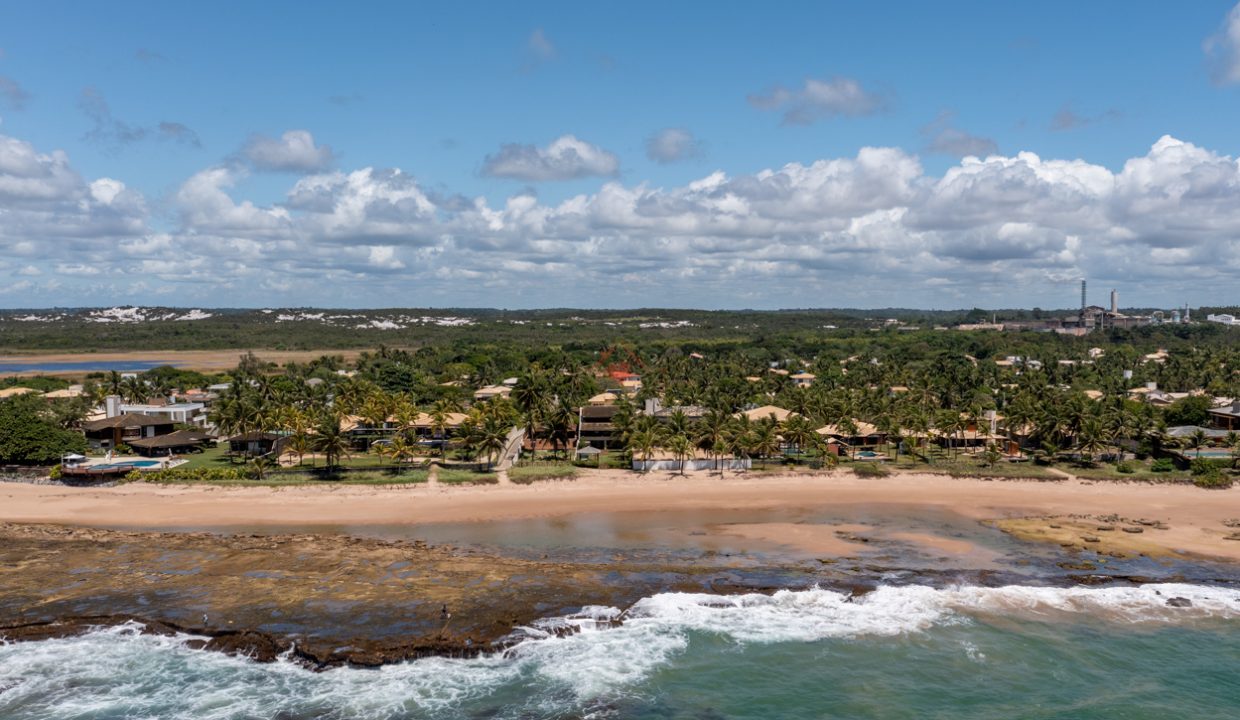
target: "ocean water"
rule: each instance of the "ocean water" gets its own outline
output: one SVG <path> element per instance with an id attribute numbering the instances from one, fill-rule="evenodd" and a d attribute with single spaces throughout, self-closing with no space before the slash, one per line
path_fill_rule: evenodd
<path id="1" fill-rule="evenodd" d="M 1240 718 L 1240 589 L 1167 584 L 1109 588 L 884 586 L 856 600 L 825 589 L 733 596 L 663 594 L 641 600 L 617 625 L 607 622 L 621 613 L 613 608 L 591 608 L 523 630 L 523 640 L 506 652 L 473 659 L 430 658 L 374 669 L 338 668 L 316 674 L 288 661 L 265 664 L 186 647 L 186 637 L 142 636 L 134 625 L 104 629 L 79 637 L 0 646 L 0 718 L 281 718 L 680 718 L 706 720 L 721 718 L 1160 718 Z M 1172 597 L 1187 598 L 1191 607 L 1169 607 Z"/>

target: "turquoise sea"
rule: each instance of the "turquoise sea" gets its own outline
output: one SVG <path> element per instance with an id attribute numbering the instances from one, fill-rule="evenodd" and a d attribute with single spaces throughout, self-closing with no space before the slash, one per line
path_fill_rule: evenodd
<path id="1" fill-rule="evenodd" d="M 80 637 L 0 646 L 0 718 L 281 718 L 680 718 L 704 720 L 722 718 L 1074 718 L 1182 718 L 1231 720 L 1240 716 L 1240 589 L 1196 585 L 1166 584 L 1101 588 L 884 586 L 858 598 L 819 589 L 736 596 L 665 594 L 643 599 L 615 623 L 620 611 L 600 607 L 524 629 L 517 644 L 505 652 L 472 659 L 429 658 L 375 669 L 339 668 L 316 673 L 288 661 L 265 664 L 185 647 L 187 638 L 142 635 L 135 625 L 105 629 Z"/>

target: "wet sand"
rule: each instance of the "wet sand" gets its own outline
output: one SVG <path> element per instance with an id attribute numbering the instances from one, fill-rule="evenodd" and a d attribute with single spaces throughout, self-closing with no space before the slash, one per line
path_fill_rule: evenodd
<path id="1" fill-rule="evenodd" d="M 305 486 L 274 489 L 131 484 L 110 488 L 76 488 L 14 484 L 0 485 L 0 521 L 143 529 L 258 527 L 355 526 L 494 521 L 603 512 L 610 513 L 706 510 L 832 509 L 847 517 L 850 506 L 892 504 L 953 512 L 979 521 L 1027 518 L 1044 523 L 1074 515 L 1143 518 L 1163 523 L 1167 529 L 1142 534 L 1140 539 L 1174 555 L 1240 561 L 1240 541 L 1227 539 L 1237 532 L 1225 523 L 1240 517 L 1240 489 L 1206 491 L 1191 486 L 1079 481 L 1030 481 L 962 479 L 913 473 L 880 478 L 859 478 L 847 472 L 790 475 L 748 474 L 671 476 L 666 474 L 639 475 L 625 471 L 589 470 L 576 480 L 500 486 L 442 487 Z M 845 549 L 826 545 L 821 531 L 758 524 L 729 530 L 734 536 L 773 539 L 811 551 Z M 905 541 L 930 545 L 940 552 L 967 552 L 939 538 L 909 537 Z M 1056 538 L 1027 534 L 1029 538 L 1056 543 Z"/>

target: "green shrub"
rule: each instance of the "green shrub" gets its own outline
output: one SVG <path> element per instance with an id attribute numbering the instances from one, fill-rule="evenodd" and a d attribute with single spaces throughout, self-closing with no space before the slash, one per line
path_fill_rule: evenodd
<path id="1" fill-rule="evenodd" d="M 875 462 L 854 462 L 851 467 L 855 474 L 861 477 L 884 477 L 890 474 L 888 470 L 880 464 Z"/>
<path id="2" fill-rule="evenodd" d="M 1217 468 L 1214 468 L 1206 472 L 1194 475 L 1193 484 L 1200 488 L 1209 489 L 1226 489 L 1232 487 L 1233 481 L 1232 477 L 1226 474 Z"/>
<path id="3" fill-rule="evenodd" d="M 63 472 L 62 465 L 58 464 L 50 468 L 49 474 L 49 478 L 53 480 L 60 480 L 63 476 Z"/>
<path id="4" fill-rule="evenodd" d="M 1230 466 L 1230 461 L 1219 460 L 1215 460 L 1207 458 L 1198 458 L 1191 461 L 1190 466 L 1190 472 L 1195 476 L 1210 474 L 1215 471 L 1219 471 Z"/>
<path id="5" fill-rule="evenodd" d="M 1116 471 L 1121 474 L 1133 474 L 1135 471 L 1135 469 L 1131 463 L 1121 461 L 1116 464 Z"/>
<path id="6" fill-rule="evenodd" d="M 1169 458 L 1159 458 L 1153 462 L 1150 468 L 1152 472 L 1158 473 L 1171 472 L 1175 469 L 1173 461 Z"/>
<path id="7" fill-rule="evenodd" d="M 130 472 L 125 479 L 129 481 L 143 481 L 161 483 L 181 483 L 231 481 L 249 479 L 249 474 L 244 468 L 212 467 L 184 468 L 176 467 L 154 471 L 143 471 L 135 470 Z"/>

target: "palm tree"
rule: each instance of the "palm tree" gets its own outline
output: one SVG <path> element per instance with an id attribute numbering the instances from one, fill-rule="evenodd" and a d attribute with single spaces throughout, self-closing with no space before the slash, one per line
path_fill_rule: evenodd
<path id="1" fill-rule="evenodd" d="M 121 394 L 124 399 L 131 403 L 144 403 L 148 398 L 148 389 L 145 382 L 136 376 L 130 378 L 126 378 L 122 384 L 121 390 Z"/>
<path id="2" fill-rule="evenodd" d="M 549 382 L 546 374 L 535 364 L 525 376 L 521 378 L 512 393 L 511 398 L 524 419 L 526 436 L 529 440 L 531 450 L 535 449 L 535 441 L 538 429 L 546 413 L 548 401 Z"/>
<path id="3" fill-rule="evenodd" d="M 1197 428 L 1187 439 L 1190 447 L 1196 451 L 1196 458 L 1200 458 L 1200 451 L 1203 446 L 1207 444 L 1207 437 L 1205 433 L 1201 428 Z"/>
<path id="4" fill-rule="evenodd" d="M 712 409 L 702 417 L 695 427 L 696 433 L 696 442 L 698 446 L 714 455 L 716 468 L 719 469 L 719 461 L 722 455 L 726 451 L 725 440 L 730 418 L 727 414 Z"/>
<path id="5" fill-rule="evenodd" d="M 267 473 L 274 467 L 273 461 L 266 455 L 253 457 L 248 463 L 249 468 L 256 480 L 262 481 Z"/>
<path id="6" fill-rule="evenodd" d="M 774 421 L 768 419 L 755 423 L 753 431 L 752 450 L 765 463 L 766 458 L 779 453 L 781 446 L 781 440 L 777 426 Z"/>
<path id="7" fill-rule="evenodd" d="M 483 418 L 481 422 L 475 424 L 471 436 L 471 446 L 475 448 L 478 453 L 486 457 L 488 469 L 492 467 L 499 454 L 503 452 L 507 444 L 507 439 L 511 426 L 506 423 L 501 416 L 490 414 Z"/>
<path id="8" fill-rule="evenodd" d="M 693 445 L 685 434 L 673 434 L 667 441 L 667 447 L 672 453 L 679 463 L 679 474 L 683 476 L 685 473 L 685 463 L 688 456 L 692 454 L 693 450 Z"/>
<path id="9" fill-rule="evenodd" d="M 642 463 L 643 472 L 649 472 L 650 460 L 658 443 L 658 436 L 654 428 L 643 428 L 631 434 L 627 444 L 627 448 L 631 455 L 638 458 Z"/>
<path id="10" fill-rule="evenodd" d="M 1105 450 L 1108 446 L 1106 430 L 1101 420 L 1094 416 L 1086 416 L 1082 421 L 1076 433 L 1078 449 L 1087 453 L 1088 459 L 1090 463 L 1094 462 L 1095 453 Z"/>
<path id="11" fill-rule="evenodd" d="M 340 458 L 349 455 L 350 444 L 347 434 L 342 430 L 339 416 L 332 414 L 327 414 L 321 420 L 316 429 L 314 444 L 316 450 L 325 456 L 325 467 L 330 470 L 336 467 Z"/>
<path id="12" fill-rule="evenodd" d="M 124 380 L 121 374 L 114 370 L 109 371 L 101 386 L 106 389 L 106 394 L 119 396 L 122 395 L 124 387 Z"/>
<path id="13" fill-rule="evenodd" d="M 561 401 L 556 404 L 547 418 L 544 430 L 555 451 L 566 451 L 569 440 L 573 437 L 577 427 L 578 415 L 566 401 Z"/>
<path id="14" fill-rule="evenodd" d="M 288 438 L 286 447 L 291 452 L 297 456 L 299 467 L 304 459 L 304 455 L 308 453 L 312 450 L 313 445 L 311 436 L 308 433 L 304 432 L 296 432 Z"/>
<path id="15" fill-rule="evenodd" d="M 398 435 L 389 442 L 380 446 L 380 454 L 385 457 L 389 458 L 393 463 L 398 471 L 401 470 L 406 462 L 417 454 L 417 448 L 404 435 Z"/>
<path id="16" fill-rule="evenodd" d="M 781 425 L 780 432 L 785 443 L 795 447 L 799 452 L 813 441 L 814 433 L 814 428 L 806 417 L 799 415 L 791 415 Z"/>
<path id="17" fill-rule="evenodd" d="M 444 459 L 448 442 L 446 436 L 448 424 L 447 412 L 441 403 L 437 403 L 429 415 L 432 438 L 439 443 L 440 458 Z"/>

